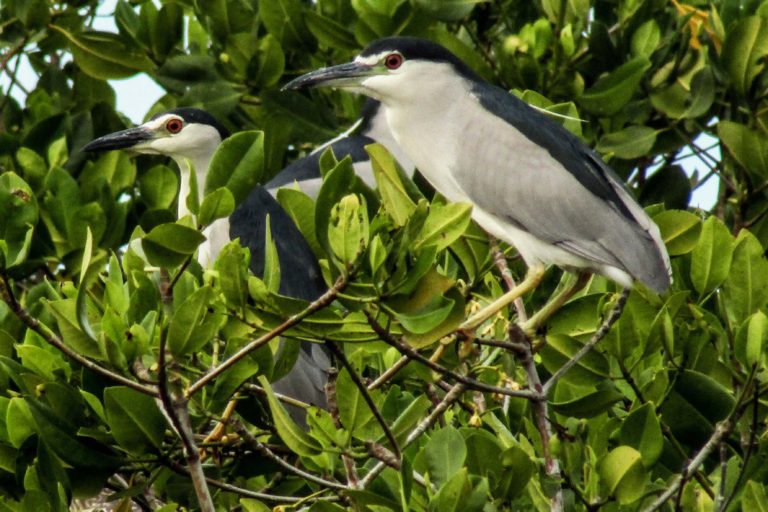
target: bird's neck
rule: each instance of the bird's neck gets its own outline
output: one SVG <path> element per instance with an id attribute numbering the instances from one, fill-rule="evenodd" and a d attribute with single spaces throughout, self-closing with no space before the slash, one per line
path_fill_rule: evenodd
<path id="1" fill-rule="evenodd" d="M 211 155 L 206 155 L 193 158 L 173 157 L 180 169 L 180 186 L 178 200 L 178 219 L 191 213 L 187 205 L 189 195 L 192 188 L 191 184 L 192 178 L 192 168 L 194 168 L 198 194 L 197 201 L 201 201 L 203 197 L 206 177 L 211 158 Z"/>

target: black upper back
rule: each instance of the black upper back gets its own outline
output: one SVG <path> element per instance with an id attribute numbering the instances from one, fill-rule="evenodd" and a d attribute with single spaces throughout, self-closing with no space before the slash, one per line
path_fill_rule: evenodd
<path id="1" fill-rule="evenodd" d="M 192 107 L 179 107 L 154 115 L 151 119 L 153 120 L 161 116 L 168 114 L 174 114 L 179 116 L 187 123 L 193 123 L 209 125 L 213 127 L 218 131 L 221 138 L 223 140 L 230 136 L 230 132 L 213 116 L 209 113 L 201 109 Z"/>
<path id="2" fill-rule="evenodd" d="M 422 60 L 447 63 L 453 66 L 459 74 L 473 81 L 483 81 L 480 77 L 466 64 L 447 49 L 441 45 L 432 41 L 416 37 L 397 36 L 378 39 L 370 44 L 360 53 L 361 57 L 376 55 L 388 51 L 397 51 L 407 60 Z"/>

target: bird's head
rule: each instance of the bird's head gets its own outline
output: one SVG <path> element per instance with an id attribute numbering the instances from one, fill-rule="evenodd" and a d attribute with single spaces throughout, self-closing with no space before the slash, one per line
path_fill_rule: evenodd
<path id="1" fill-rule="evenodd" d="M 82 149 L 86 151 L 102 151 L 122 149 L 144 154 L 156 154 L 169 156 L 175 159 L 184 158 L 195 160 L 209 158 L 224 138 L 229 137 L 229 133 L 211 114 L 196 108 L 177 108 L 154 116 L 147 122 L 139 126 L 109 134 L 93 140 Z"/>
<path id="2" fill-rule="evenodd" d="M 452 53 L 442 46 L 431 41 L 410 37 L 391 37 L 376 40 L 363 50 L 352 62 L 317 70 L 301 76 L 288 83 L 283 89 L 300 89 L 314 87 L 334 87 L 348 90 L 375 98 L 389 105 L 441 93 L 446 81 L 459 79 L 480 80 L 474 72 Z"/>

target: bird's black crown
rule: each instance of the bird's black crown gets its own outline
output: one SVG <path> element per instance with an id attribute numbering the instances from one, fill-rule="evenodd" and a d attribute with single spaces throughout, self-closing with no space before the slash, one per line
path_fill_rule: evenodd
<path id="1" fill-rule="evenodd" d="M 392 51 L 397 51 L 407 60 L 422 60 L 447 63 L 452 65 L 459 74 L 474 80 L 480 80 L 477 74 L 459 58 L 443 46 L 432 41 L 415 37 L 395 36 L 378 39 L 367 46 L 361 53 L 360 57 L 366 57 Z"/>

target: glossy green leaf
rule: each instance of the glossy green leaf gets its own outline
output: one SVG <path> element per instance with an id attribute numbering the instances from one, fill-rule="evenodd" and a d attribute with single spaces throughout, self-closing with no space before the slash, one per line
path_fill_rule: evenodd
<path id="1" fill-rule="evenodd" d="M 619 503 L 626 505 L 634 502 L 644 495 L 645 485 L 648 477 L 644 471 L 640 452 L 629 446 L 619 446 L 611 451 L 600 463 L 599 470 L 601 479 L 609 494 L 615 496 Z"/>
<path id="2" fill-rule="evenodd" d="M 397 226 L 403 226 L 415 209 L 416 205 L 407 193 L 393 157 L 382 145 L 375 144 L 366 146 L 366 150 L 370 156 L 373 170 L 384 207 Z"/>
<path id="3" fill-rule="evenodd" d="M 115 34 L 108 32 L 93 31 L 89 32 L 73 33 L 58 25 L 51 25 L 51 28 L 57 31 L 67 38 L 76 63 L 86 73 L 95 78 L 104 80 L 125 78 L 140 72 L 146 72 L 152 70 L 154 66 L 151 60 L 135 47 L 126 46 L 125 41 Z"/>
<path id="4" fill-rule="evenodd" d="M 752 234 L 745 230 L 741 232 L 737 238 L 730 272 L 723 285 L 723 293 L 725 300 L 725 306 L 730 316 L 739 322 L 765 306 L 768 301 L 768 264 L 761 244 Z"/>
<path id="5" fill-rule="evenodd" d="M 36 197 L 28 184 L 17 175 L 11 172 L 7 172 L 0 175 L 0 246 L 3 258 L 2 266 L 10 267 L 22 263 L 28 255 L 39 213 Z"/>
<path id="6" fill-rule="evenodd" d="M 636 57 L 645 57 L 649 58 L 658 46 L 661 38 L 661 31 L 658 23 L 655 19 L 650 19 L 637 28 L 632 35 L 631 44 L 632 55 Z"/>
<path id="7" fill-rule="evenodd" d="M 749 16 L 737 22 L 729 32 L 724 42 L 721 59 L 724 64 L 731 83 L 738 92 L 744 93 L 750 88 L 755 77 L 761 72 L 764 67 L 763 59 L 768 55 L 768 23 L 764 18 L 757 16 Z"/>
<path id="8" fill-rule="evenodd" d="M 629 102 L 636 92 L 645 72 L 652 65 L 646 57 L 636 57 L 621 65 L 599 80 L 579 97 L 578 102 L 585 109 L 597 115 L 612 115 L 616 113 Z"/>
<path id="9" fill-rule="evenodd" d="M 295 453 L 302 456 L 310 456 L 317 455 L 322 452 L 322 447 L 317 441 L 298 426 L 291 418 L 280 401 L 276 398 L 269 382 L 264 376 L 259 376 L 259 382 L 265 391 L 277 433 L 286 445 L 290 449 Z"/>
<path id="10" fill-rule="evenodd" d="M 740 164 L 751 174 L 762 177 L 768 176 L 768 136 L 764 131 L 754 130 L 747 126 L 739 123 L 727 120 L 723 120 L 718 123 L 717 134 L 736 161 Z"/>
<path id="11" fill-rule="evenodd" d="M 759 311 L 747 318 L 740 328 L 737 334 L 734 350 L 737 359 L 748 368 L 754 365 L 760 365 L 765 364 L 765 349 L 768 342 L 768 316 L 761 311 Z"/>
<path id="12" fill-rule="evenodd" d="M 431 437 L 423 449 L 423 453 L 431 478 L 436 484 L 440 485 L 447 481 L 455 474 L 463 468 L 467 452 L 466 445 L 463 437 L 454 427 L 445 427 L 435 432 Z"/>
<path id="13" fill-rule="evenodd" d="M 285 48 L 313 50 L 314 42 L 304 20 L 304 12 L 300 0 L 275 0 L 270 2 L 266 2 L 259 5 L 259 13 L 266 28 Z"/>
<path id="14" fill-rule="evenodd" d="M 637 450 L 640 453 L 644 467 L 651 467 L 661 456 L 664 440 L 658 416 L 652 403 L 646 403 L 629 414 L 623 422 L 620 431 L 620 439 L 621 443 Z"/>
<path id="15" fill-rule="evenodd" d="M 439 252 L 455 242 L 463 234 L 470 222 L 472 206 L 467 203 L 451 203 L 443 205 L 438 203 L 431 206 L 427 217 L 415 244 L 415 248 L 430 246 L 435 246 Z"/>
<path id="16" fill-rule="evenodd" d="M 751 480 L 746 483 L 744 488 L 744 492 L 741 499 L 742 505 L 742 510 L 747 510 L 757 512 L 768 512 L 768 496 L 765 487 L 763 483 Z"/>
<path id="17" fill-rule="evenodd" d="M 167 423 L 153 398 L 121 385 L 104 389 L 104 404 L 107 421 L 112 434 L 120 446 L 133 453 L 142 453 L 153 447 L 157 449 L 161 447 Z"/>
<path id="18" fill-rule="evenodd" d="M 734 245 L 733 239 L 727 227 L 716 217 L 712 216 L 703 223 L 700 237 L 692 252 L 691 267 L 691 281 L 697 291 L 701 294 L 705 294 L 721 285 L 728 276 L 730 270 Z"/>
<path id="19" fill-rule="evenodd" d="M 153 167 L 143 175 L 139 181 L 141 196 L 144 201 L 150 208 L 159 209 L 165 209 L 170 208 L 176 196 L 179 185 L 179 181 L 177 175 L 168 167 L 161 165 Z"/>
<path id="20" fill-rule="evenodd" d="M 676 256 L 686 254 L 692 251 L 697 244 L 700 236 L 702 225 L 701 219 L 697 216 L 689 212 L 678 210 L 668 210 L 655 215 L 653 219 L 659 227 L 662 237 L 670 256 Z"/>
<path id="21" fill-rule="evenodd" d="M 565 374 L 563 378 L 566 382 L 585 386 L 598 384 L 606 379 L 610 374 L 607 359 L 600 353 L 593 349 Z M 542 362 L 550 373 L 554 373 L 574 355 L 583 345 L 577 339 L 561 334 L 552 334 L 548 336 L 547 344 L 542 347 L 541 352 Z"/>
<path id="22" fill-rule="evenodd" d="M 203 200 L 200 206 L 200 210 L 198 218 L 198 222 L 202 225 L 206 226 L 218 219 L 229 217 L 235 209 L 235 200 L 233 195 L 229 189 L 225 187 L 221 187 L 206 195 Z"/>
<path id="23" fill-rule="evenodd" d="M 304 18 L 308 29 L 317 39 L 321 45 L 329 48 L 338 49 L 357 50 L 359 46 L 353 35 L 342 25 L 330 17 L 323 16 L 311 11 L 307 11 Z"/>
<path id="24" fill-rule="evenodd" d="M 153 228 L 142 240 L 142 246 L 147 257 L 151 263 L 164 267 L 173 267 L 180 264 L 197 250 L 198 245 L 205 240 L 205 236 L 199 231 L 177 223 L 166 223 Z"/>
<path id="25" fill-rule="evenodd" d="M 338 402 L 339 412 L 339 417 L 345 429 L 360 439 L 360 434 L 365 434 L 363 427 L 373 420 L 373 413 L 365 401 L 359 389 L 354 383 L 346 370 L 342 370 L 339 374 L 336 383 L 336 391 L 338 397 L 344 397 Z"/>
<path id="26" fill-rule="evenodd" d="M 611 408 L 613 404 L 620 401 L 624 398 L 623 394 L 614 388 L 608 387 L 565 402 L 556 402 L 551 403 L 552 408 L 561 415 L 579 418 L 590 418 L 605 412 Z"/>
<path id="27" fill-rule="evenodd" d="M 369 224 L 366 202 L 353 193 L 345 196 L 331 209 L 328 238 L 331 249 L 340 262 L 350 267 L 355 263 L 360 255 L 364 252 L 369 240 Z"/>
<path id="28" fill-rule="evenodd" d="M 617 158 L 624 159 L 636 159 L 647 155 L 653 147 L 656 140 L 657 131 L 650 127 L 644 126 L 633 125 L 616 132 L 609 133 L 601 138 L 596 148 L 602 154 L 612 155 Z"/>
<path id="29" fill-rule="evenodd" d="M 206 195 L 222 187 L 227 187 L 234 197 L 236 204 L 240 204 L 257 183 L 263 181 L 264 165 L 264 133 L 260 131 L 244 131 L 231 136 L 222 142 L 216 151 L 211 162 L 205 179 L 204 190 Z"/>
<path id="30" fill-rule="evenodd" d="M 211 309 L 216 294 L 210 286 L 204 286 L 187 297 L 174 313 L 168 329 L 168 348 L 174 355 L 179 356 L 200 350 L 206 344 L 212 342 L 214 337 L 222 322 L 222 315 Z"/>

